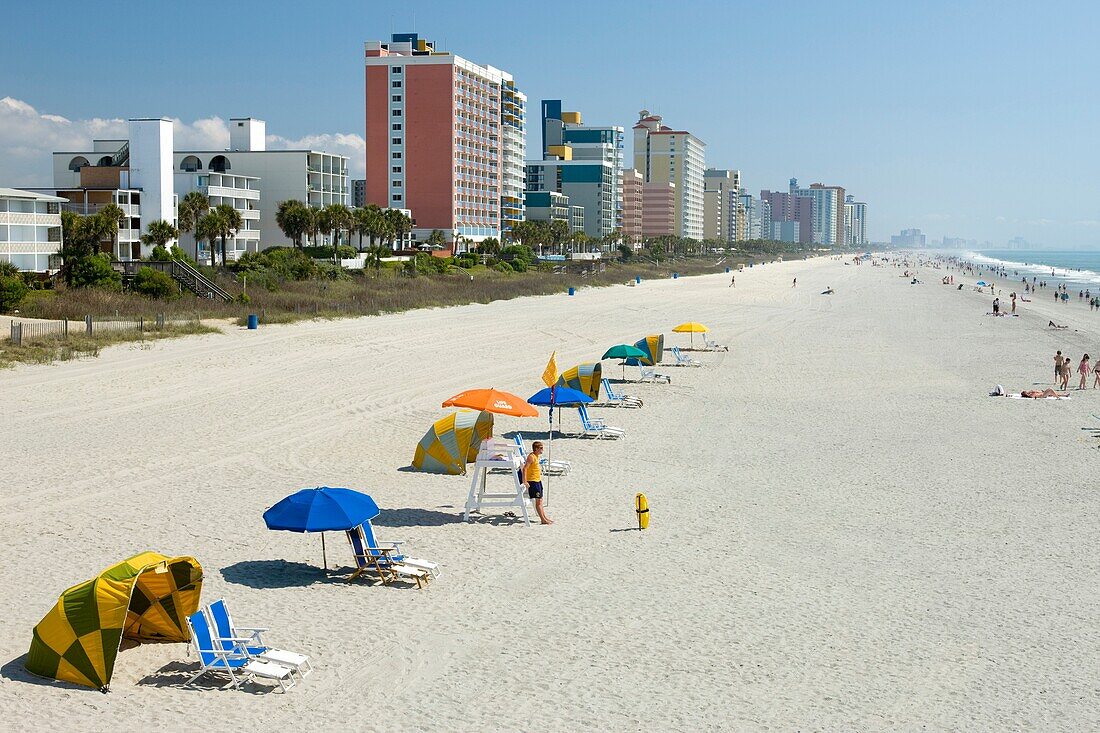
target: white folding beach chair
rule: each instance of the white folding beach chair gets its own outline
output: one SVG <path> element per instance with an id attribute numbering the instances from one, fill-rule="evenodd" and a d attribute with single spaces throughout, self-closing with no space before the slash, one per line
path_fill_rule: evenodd
<path id="1" fill-rule="evenodd" d="M 707 334 L 703 332 L 702 337 L 706 348 L 712 351 L 729 351 L 729 347 L 721 344 L 714 340 L 709 338 Z"/>
<path id="2" fill-rule="evenodd" d="M 671 384 L 671 379 L 668 375 L 662 374 L 657 372 L 655 367 L 650 367 L 640 366 L 640 375 L 639 382 L 663 383 L 667 384 Z"/>

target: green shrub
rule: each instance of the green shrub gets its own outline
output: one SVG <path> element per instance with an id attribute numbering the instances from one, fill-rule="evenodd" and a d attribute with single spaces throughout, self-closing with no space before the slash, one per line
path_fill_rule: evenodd
<path id="1" fill-rule="evenodd" d="M 473 253 L 463 253 L 455 257 L 454 260 L 455 265 L 467 269 L 474 267 L 480 263 L 480 257 Z"/>
<path id="2" fill-rule="evenodd" d="M 183 250 L 177 245 L 173 245 L 170 252 L 170 258 L 182 262 L 186 263 L 194 267 L 196 264 L 195 260 L 192 258 Z"/>
<path id="3" fill-rule="evenodd" d="M 494 265 L 492 269 L 498 272 L 507 273 L 515 272 L 514 271 L 511 265 L 507 262 L 503 261 L 499 261 Z"/>
<path id="4" fill-rule="evenodd" d="M 27 294 L 29 289 L 21 275 L 8 275 L 0 274 L 0 313 L 7 313 L 16 309 Z"/>
<path id="5" fill-rule="evenodd" d="M 73 264 L 70 271 L 69 284 L 76 288 L 96 288 L 108 290 L 118 290 L 121 285 L 121 274 L 115 271 L 111 266 L 111 257 L 105 253 L 101 253 L 77 259 Z"/>
<path id="6" fill-rule="evenodd" d="M 171 252 L 162 245 L 155 245 L 151 253 L 150 258 L 153 261 L 167 261 L 172 259 Z"/>
<path id="7" fill-rule="evenodd" d="M 440 274 L 446 272 L 450 264 L 449 259 L 436 257 L 427 253 L 417 253 L 413 259 L 415 270 L 421 274 Z"/>
<path id="8" fill-rule="evenodd" d="M 148 297 L 167 300 L 179 296 L 179 287 L 173 278 L 166 273 L 149 267 L 141 267 L 136 274 L 131 284 L 132 290 Z"/>

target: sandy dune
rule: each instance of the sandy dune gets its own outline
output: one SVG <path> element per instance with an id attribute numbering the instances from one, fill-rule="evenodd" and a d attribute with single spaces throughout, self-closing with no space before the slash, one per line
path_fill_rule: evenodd
<path id="1" fill-rule="evenodd" d="M 931 269 L 913 286 L 895 270 L 817 260 L 747 269 L 732 290 L 721 275 L 366 319 L 308 323 L 106 350 L 97 360 L 0 372 L 0 707 L 11 729 L 225 729 L 231 726 L 364 730 L 1088 730 L 1100 727 L 1100 554 L 1094 443 L 1081 427 L 1100 427 L 1100 389 L 1052 402 L 988 398 L 995 383 L 1017 390 L 1049 381 L 1053 351 L 1099 353 L 1098 315 L 1083 307 L 1022 303 L 1018 320 L 986 317 L 989 297 L 942 287 Z M 574 461 L 574 473 L 551 484 L 551 528 L 459 521 L 467 479 L 401 472 L 444 398 L 466 387 L 492 386 L 530 395 L 552 349 L 563 367 L 599 356 L 608 345 L 664 330 L 667 345 L 687 343 L 669 328 L 684 319 L 706 322 L 731 352 L 699 355 L 704 369 L 670 368 L 672 386 L 628 385 L 646 407 L 597 413 L 629 433 L 624 441 L 555 440 L 554 455 Z M 272 627 L 271 640 L 314 657 L 316 673 L 287 695 L 180 688 L 190 661 L 182 645 L 146 646 L 120 654 L 110 695 L 33 679 L 21 668 L 32 628 L 63 589 L 144 548 L 197 557 L 206 570 L 204 599 L 228 598 L 240 622 Z M 429 589 L 353 586 L 323 577 L 318 538 L 265 530 L 260 514 L 297 488 L 321 484 L 362 488 L 383 506 L 379 534 L 445 566 Z M 633 532 L 632 495 L 646 491 L 653 511 L 650 531 Z M 545 420 L 499 419 L 498 432 L 545 433 Z M 345 540 L 329 535 L 329 562 L 352 564 Z M 1047 331 L 1047 309 L 1082 331 Z"/>

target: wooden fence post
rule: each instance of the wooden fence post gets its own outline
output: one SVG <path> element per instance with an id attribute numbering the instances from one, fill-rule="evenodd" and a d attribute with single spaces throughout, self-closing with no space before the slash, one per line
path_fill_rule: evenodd
<path id="1" fill-rule="evenodd" d="M 22 346 L 22 323 L 18 323 L 12 320 L 11 325 L 11 341 L 17 346 Z"/>
<path id="2" fill-rule="evenodd" d="M 89 337 L 93 335 L 93 320 L 91 314 L 85 316 L 86 335 Z"/>

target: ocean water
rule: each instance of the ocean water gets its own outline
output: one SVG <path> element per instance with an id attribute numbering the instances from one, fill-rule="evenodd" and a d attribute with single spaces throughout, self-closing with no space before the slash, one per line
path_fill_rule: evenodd
<path id="1" fill-rule="evenodd" d="M 1030 281 L 1033 277 L 1040 281 L 1046 281 L 1048 286 L 1065 283 L 1072 288 L 1083 289 L 1088 288 L 1095 292 L 1100 288 L 1100 250 L 981 250 L 960 253 L 958 256 L 979 266 L 986 266 L 998 270 L 1003 270 L 1004 274 L 995 276 L 999 279 L 1018 282 L 1025 277 Z"/>

